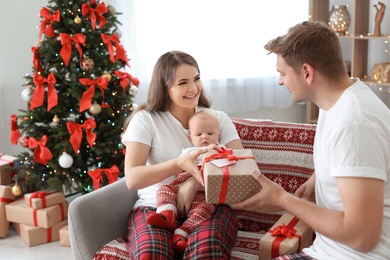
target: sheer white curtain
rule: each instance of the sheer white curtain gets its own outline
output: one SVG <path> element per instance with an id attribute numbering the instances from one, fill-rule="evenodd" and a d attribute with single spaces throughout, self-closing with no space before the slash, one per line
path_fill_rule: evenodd
<path id="1" fill-rule="evenodd" d="M 160 55 L 171 50 L 179 50 L 187 52 L 196 58 L 199 64 L 201 72 L 201 78 L 206 92 L 211 96 L 213 103 L 213 108 L 222 110 L 229 113 L 252 111 L 262 108 L 287 108 L 293 104 L 291 97 L 287 90 L 277 85 L 277 73 L 275 67 L 275 55 L 268 55 L 264 49 L 264 45 L 271 39 L 287 32 L 288 28 L 297 23 L 308 19 L 308 0 L 277 0 L 271 1 L 249 0 L 131 0 L 124 1 L 112 0 L 107 2 L 115 6 L 118 12 L 124 13 L 119 18 L 123 25 L 121 29 L 123 33 L 121 40 L 125 47 L 131 60 L 132 71 L 141 81 L 135 101 L 140 104 L 145 101 L 154 64 Z"/>

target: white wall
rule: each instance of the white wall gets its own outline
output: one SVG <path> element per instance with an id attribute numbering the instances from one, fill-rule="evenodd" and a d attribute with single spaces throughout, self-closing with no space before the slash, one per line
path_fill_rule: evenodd
<path id="1" fill-rule="evenodd" d="M 2 1 L 2 8 L 0 8 L 1 39 L 0 44 L 0 144 L 0 153 L 12 154 L 13 155 L 22 151 L 21 145 L 11 146 L 10 139 L 10 120 L 11 114 L 19 114 L 18 109 L 26 109 L 27 105 L 21 98 L 21 92 L 24 88 L 23 85 L 25 81 L 23 77 L 27 74 L 32 74 L 32 58 L 31 47 L 37 43 L 38 39 L 39 12 L 42 7 L 47 5 L 47 0 L 15 0 L 11 1 Z"/>

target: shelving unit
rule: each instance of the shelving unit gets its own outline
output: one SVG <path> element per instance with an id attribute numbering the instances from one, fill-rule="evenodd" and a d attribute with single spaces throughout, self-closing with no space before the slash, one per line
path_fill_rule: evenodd
<path id="1" fill-rule="evenodd" d="M 370 36 L 369 23 L 370 10 L 373 8 L 370 4 L 370 0 L 352 0 L 350 6 L 348 3 L 348 11 L 350 12 L 351 20 L 351 24 L 349 29 L 349 33 L 345 36 L 339 36 L 341 42 L 347 41 L 350 53 L 344 53 L 344 56 L 350 57 L 350 76 L 360 78 L 364 80 L 369 76 L 368 60 L 369 54 L 369 41 L 374 40 L 383 40 L 390 39 L 390 35 L 386 35 L 379 37 Z M 330 2 L 329 0 L 309 0 L 309 5 L 310 19 L 321 21 L 328 23 L 329 19 L 329 13 L 331 9 Z M 312 103 L 307 103 L 307 111 L 306 115 L 307 119 L 307 123 L 316 123 L 318 116 L 318 107 Z M 341 4 L 345 4 L 345 1 L 331 1 Z"/>

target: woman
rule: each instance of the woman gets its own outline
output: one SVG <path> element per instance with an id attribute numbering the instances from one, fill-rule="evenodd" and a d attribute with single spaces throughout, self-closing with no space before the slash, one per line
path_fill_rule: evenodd
<path id="1" fill-rule="evenodd" d="M 141 106 L 134 112 L 122 140 L 126 146 L 125 171 L 126 183 L 129 189 L 138 189 L 139 198 L 129 216 L 128 239 L 127 248 L 131 259 L 175 259 L 172 241 L 172 233 L 168 230 L 153 227 L 147 224 L 146 220 L 150 211 L 156 211 L 156 192 L 159 187 L 173 181 L 178 173 L 184 170 L 194 175 L 179 186 L 177 197 L 177 205 L 178 215 L 187 216 L 192 201 L 196 195 L 197 191 L 203 189 L 203 178 L 195 162 L 197 157 L 206 150 L 201 150 L 185 156 L 178 157 L 183 148 L 187 148 L 192 146 L 188 136 L 189 119 L 198 111 L 207 109 L 214 113 L 219 119 L 221 132 L 220 143 L 228 148 L 243 149 L 242 145 L 233 123 L 225 113 L 209 109 L 210 103 L 203 92 L 198 64 L 193 57 L 185 53 L 176 51 L 166 53 L 159 58 L 155 66 L 150 85 L 147 102 Z M 221 205 L 216 207 L 213 217 L 205 222 L 189 236 L 187 246 L 182 259 L 229 259 L 237 231 L 237 221 L 228 206 Z"/>

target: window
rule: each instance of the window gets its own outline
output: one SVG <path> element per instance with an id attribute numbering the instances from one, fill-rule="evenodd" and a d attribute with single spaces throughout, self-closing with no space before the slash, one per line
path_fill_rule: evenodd
<path id="1" fill-rule="evenodd" d="M 141 86 L 135 100 L 139 103 L 146 100 L 147 87 L 152 73 L 153 67 L 158 57 L 167 51 L 174 50 L 181 50 L 189 53 L 198 61 L 201 72 L 201 78 L 206 90 L 212 97 L 214 104 L 213 108 L 220 109 L 230 113 L 234 110 L 251 110 L 256 109 L 260 106 L 267 107 L 284 107 L 292 104 L 291 98 L 286 90 L 277 86 L 276 79 L 278 75 L 275 66 L 275 56 L 266 54 L 264 46 L 269 40 L 287 32 L 289 28 L 297 23 L 308 19 L 308 0 L 275 0 L 271 1 L 249 0 L 137 0 L 117 1 L 114 5 L 118 11 L 124 13 L 118 19 L 124 24 L 121 29 L 124 33 L 121 40 L 125 47 L 131 60 L 133 73 L 141 80 Z M 218 91 L 218 96 L 227 91 L 224 95 L 227 99 L 231 96 L 233 101 L 223 100 L 216 103 L 216 99 L 212 96 Z M 236 95 L 241 95 L 241 101 L 249 99 L 242 104 L 237 103 L 240 98 Z M 222 105 L 223 102 L 231 105 L 229 107 Z M 274 90 L 275 86 L 281 90 Z M 257 94 L 257 98 L 252 97 Z"/>

